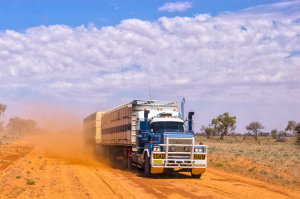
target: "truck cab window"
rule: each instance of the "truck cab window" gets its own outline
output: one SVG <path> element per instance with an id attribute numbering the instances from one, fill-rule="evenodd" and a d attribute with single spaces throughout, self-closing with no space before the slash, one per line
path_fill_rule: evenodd
<path id="1" fill-rule="evenodd" d="M 176 133 L 179 132 L 184 132 L 184 127 L 182 122 L 155 122 L 151 124 L 150 128 L 153 129 L 153 133 L 157 133 L 172 132 Z"/>

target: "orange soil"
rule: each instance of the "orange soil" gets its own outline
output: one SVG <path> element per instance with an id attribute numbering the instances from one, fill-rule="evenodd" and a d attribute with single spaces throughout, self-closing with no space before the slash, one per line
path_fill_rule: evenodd
<path id="1" fill-rule="evenodd" d="M 118 167 L 122 162 L 118 159 L 114 167 L 93 158 L 87 154 L 83 159 L 82 153 L 77 155 L 78 161 L 74 162 L 77 151 L 72 149 L 73 153 L 68 156 L 59 156 L 51 150 L 46 151 L 41 150 L 41 146 L 34 149 L 30 152 L 30 148 L 23 145 L 12 144 L 10 145 L 1 146 L 1 159 L 8 161 L 0 161 L 0 198 L 78 198 L 181 198 L 270 198 L 274 199 L 279 198 L 300 198 L 300 193 L 279 187 L 272 186 L 266 183 L 246 178 L 240 176 L 227 174 L 221 171 L 209 167 L 200 179 L 193 179 L 187 174 L 183 173 L 173 178 L 156 177 L 152 178 L 145 178 L 141 170 L 133 169 L 133 171 L 123 170 Z M 26 185 L 27 180 L 35 181 L 35 185 Z M 21 179 L 16 179 L 16 176 L 21 176 Z M 63 152 L 63 148 L 57 148 Z"/>

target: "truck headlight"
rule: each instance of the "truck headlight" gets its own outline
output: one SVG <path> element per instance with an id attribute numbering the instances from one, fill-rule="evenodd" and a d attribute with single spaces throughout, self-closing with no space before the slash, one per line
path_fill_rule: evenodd
<path id="1" fill-rule="evenodd" d="M 176 148 L 174 145 L 170 147 L 170 149 L 173 153 L 176 149 Z"/>
<path id="2" fill-rule="evenodd" d="M 184 149 L 185 152 L 188 152 L 189 151 L 189 147 L 187 146 L 185 146 Z"/>
<path id="3" fill-rule="evenodd" d="M 162 151 L 161 150 L 161 148 L 159 147 L 153 147 L 153 151 L 158 152 Z"/>
<path id="4" fill-rule="evenodd" d="M 204 148 L 202 147 L 200 148 L 194 148 L 194 152 L 200 152 L 200 153 L 204 152 Z"/>

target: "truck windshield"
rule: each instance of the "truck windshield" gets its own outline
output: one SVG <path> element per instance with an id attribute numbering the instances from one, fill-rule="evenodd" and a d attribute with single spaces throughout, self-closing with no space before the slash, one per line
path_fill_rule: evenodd
<path id="1" fill-rule="evenodd" d="M 150 125 L 151 130 L 151 132 L 153 128 L 153 133 L 157 133 L 172 132 L 176 133 L 179 132 L 184 132 L 184 127 L 182 122 L 155 122 Z"/>

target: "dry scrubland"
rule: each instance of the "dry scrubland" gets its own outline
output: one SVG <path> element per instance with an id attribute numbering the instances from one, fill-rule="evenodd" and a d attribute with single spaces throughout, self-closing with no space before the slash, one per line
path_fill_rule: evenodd
<path id="1" fill-rule="evenodd" d="M 174 178 L 165 176 L 150 178 L 146 178 L 141 170 L 135 168 L 131 171 L 120 169 L 121 159 L 119 159 L 112 165 L 105 162 L 99 156 L 93 157 L 81 147 L 82 141 L 82 134 L 74 134 L 42 136 L 38 139 L 24 139 L 0 136 L 0 198 L 65 198 L 69 199 L 78 198 L 84 198 L 88 199 L 95 198 L 188 198 L 263 198 L 281 199 L 286 198 L 299 198 L 300 193 L 296 188 L 299 184 L 299 160 L 298 156 L 299 148 L 288 143 L 263 142 L 259 144 L 252 141 L 244 142 L 227 137 L 222 142 L 201 137 L 196 137 L 210 147 L 209 156 L 209 165 L 204 175 L 199 179 L 192 179 L 189 174 L 181 173 Z M 28 146 L 28 143 L 34 144 L 34 148 Z"/>
<path id="2" fill-rule="evenodd" d="M 243 137 L 231 137 L 227 136 L 221 141 L 218 136 L 208 139 L 206 137 L 198 136 L 196 138 L 197 142 L 202 142 L 209 146 L 208 167 L 213 167 L 220 170 L 226 171 L 227 173 L 238 174 L 247 177 L 257 179 L 276 185 L 284 186 L 285 188 L 300 189 L 300 146 L 294 144 L 295 138 L 289 137 L 285 143 L 278 142 L 274 139 L 270 138 L 260 137 L 258 141 L 250 138 L 243 140 Z"/>

